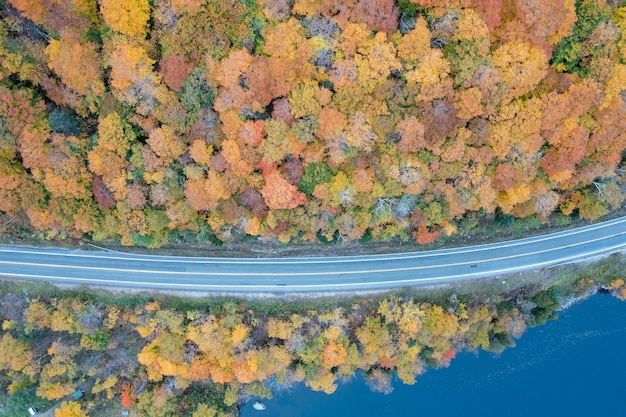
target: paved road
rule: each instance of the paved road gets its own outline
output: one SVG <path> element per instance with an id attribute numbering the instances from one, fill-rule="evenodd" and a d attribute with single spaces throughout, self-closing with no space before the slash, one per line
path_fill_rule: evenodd
<path id="1" fill-rule="evenodd" d="M 609 221 L 571 230 L 524 239 L 477 246 L 419 252 L 364 256 L 284 258 L 264 259 L 171 257 L 128 254 L 113 252 L 95 252 L 13 247 L 0 247 L 0 276 L 74 284 L 85 284 L 152 289 L 245 293 L 321 292 L 372 290 L 453 282 L 541 268 L 576 262 L 595 256 L 626 250 L 626 216 Z"/>

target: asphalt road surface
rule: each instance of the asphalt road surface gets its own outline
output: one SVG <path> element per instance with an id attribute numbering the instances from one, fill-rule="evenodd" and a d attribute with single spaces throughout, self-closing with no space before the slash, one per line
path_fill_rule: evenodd
<path id="1" fill-rule="evenodd" d="M 0 276 L 5 277 L 78 285 L 92 285 L 153 290 L 219 292 L 224 293 L 271 293 L 364 291 L 455 282 L 543 268 L 576 262 L 626 249 L 626 217 L 565 231 L 523 239 L 490 244 L 430 251 L 361 256 L 282 258 L 197 258 L 126 254 L 118 252 L 97 252 L 44 248 L 0 247 Z"/>

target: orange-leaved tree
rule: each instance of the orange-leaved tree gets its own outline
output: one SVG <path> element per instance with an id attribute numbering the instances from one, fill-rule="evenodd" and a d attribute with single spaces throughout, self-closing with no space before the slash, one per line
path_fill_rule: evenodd
<path id="1" fill-rule="evenodd" d="M 67 87 L 85 97 L 87 101 L 89 110 L 96 111 L 98 100 L 104 95 L 105 87 L 102 78 L 102 66 L 100 57 L 96 49 L 96 45 L 90 42 L 81 42 L 77 37 L 70 35 L 63 35 L 60 40 L 51 39 L 46 49 L 46 53 L 49 58 L 48 67 L 58 74 Z"/>
<path id="2" fill-rule="evenodd" d="M 264 170 L 263 175 L 265 179 L 265 184 L 261 190 L 261 193 L 267 205 L 271 209 L 291 209 L 303 204 L 306 200 L 306 195 L 298 190 L 297 186 L 290 184 L 280 173 L 277 169 L 275 164 L 272 164 L 270 168 Z"/>
<path id="3" fill-rule="evenodd" d="M 136 401 L 133 390 L 132 386 L 127 383 L 122 385 L 122 389 L 120 395 L 120 403 L 123 408 L 129 408 L 135 405 Z"/>

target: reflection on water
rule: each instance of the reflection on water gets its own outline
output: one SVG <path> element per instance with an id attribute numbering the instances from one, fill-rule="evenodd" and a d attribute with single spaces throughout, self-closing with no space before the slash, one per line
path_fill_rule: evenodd
<path id="1" fill-rule="evenodd" d="M 414 386 L 403 385 L 396 377 L 393 382 L 394 391 L 388 395 L 371 393 L 361 376 L 341 385 L 335 393 L 330 395 L 312 391 L 300 385 L 276 394 L 272 400 L 263 400 L 268 409 L 262 412 L 264 416 L 280 417 L 383 416 L 403 415 L 408 416 L 487 415 L 510 416 L 624 416 L 621 402 L 626 388 L 626 303 L 605 295 L 596 295 L 561 312 L 558 320 L 528 330 L 517 343 L 517 347 L 505 350 L 500 356 L 485 352 L 459 354 L 447 369 L 431 370 L 419 377 Z M 241 417 L 252 417 L 261 413 L 252 409 L 252 401 L 241 408 Z"/>

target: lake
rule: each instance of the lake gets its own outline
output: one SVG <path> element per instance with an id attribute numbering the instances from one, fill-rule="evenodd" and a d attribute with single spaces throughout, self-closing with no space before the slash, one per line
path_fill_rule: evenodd
<path id="1" fill-rule="evenodd" d="M 371 392 L 360 376 L 340 385 L 333 395 L 311 391 L 302 385 L 275 394 L 273 400 L 262 400 L 267 407 L 266 411 L 255 411 L 249 401 L 241 410 L 241 417 L 262 417 L 403 416 L 528 416 L 626 416 L 623 400 L 626 394 L 626 303 L 609 295 L 598 294 L 559 313 L 559 318 L 539 327 L 528 329 L 514 348 L 507 349 L 500 355 L 482 351 L 475 353 L 460 353 L 447 369 L 431 369 L 417 378 L 417 384 L 410 386 L 394 380 L 394 391 L 387 395 Z"/>

